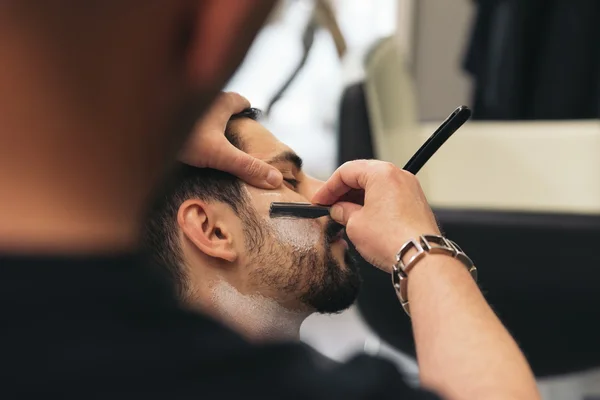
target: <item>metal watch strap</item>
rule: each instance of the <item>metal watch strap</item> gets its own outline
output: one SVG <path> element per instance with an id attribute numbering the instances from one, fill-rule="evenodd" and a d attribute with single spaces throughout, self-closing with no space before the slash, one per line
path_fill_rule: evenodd
<path id="1" fill-rule="evenodd" d="M 393 266 L 392 275 L 392 281 L 397 293 L 399 299 L 405 312 L 410 316 L 410 311 L 408 297 L 408 274 L 413 267 L 427 254 L 444 254 L 457 259 L 463 263 L 475 281 L 477 281 L 477 270 L 472 261 L 462 250 L 456 243 L 440 235 L 422 235 L 416 240 L 410 240 L 404 244 L 396 256 L 396 262 Z M 411 250 L 417 251 L 406 263 L 403 260 Z"/>

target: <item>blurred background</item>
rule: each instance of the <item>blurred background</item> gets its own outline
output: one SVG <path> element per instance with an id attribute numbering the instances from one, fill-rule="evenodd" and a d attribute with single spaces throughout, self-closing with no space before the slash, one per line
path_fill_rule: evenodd
<path id="1" fill-rule="evenodd" d="M 465 104 L 473 110 L 473 119 L 460 129 L 418 175 L 446 235 L 460 244 L 480 268 L 480 285 L 489 302 L 519 343 L 533 367 L 545 399 L 589 399 L 600 395 L 600 274 L 600 254 L 595 250 L 600 234 L 600 4 L 599 0 L 283 0 L 259 35 L 245 61 L 226 88 L 247 96 L 255 107 L 263 109 L 265 125 L 304 158 L 306 173 L 324 180 L 344 161 L 360 158 L 378 158 L 403 166 L 410 156 L 457 106 Z M 356 306 L 340 315 L 309 317 L 302 329 L 303 340 L 331 358 L 342 360 L 362 351 L 388 357 L 418 382 L 410 324 L 398 303 L 387 276 L 362 262 L 361 269 L 366 283 Z"/>

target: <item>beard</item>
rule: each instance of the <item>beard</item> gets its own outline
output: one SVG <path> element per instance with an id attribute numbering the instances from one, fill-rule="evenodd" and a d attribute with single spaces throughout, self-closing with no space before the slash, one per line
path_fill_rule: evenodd
<path id="1" fill-rule="evenodd" d="M 276 292 L 281 302 L 299 304 L 301 308 L 320 313 L 338 313 L 348 308 L 356 301 L 362 282 L 355 259 L 347 249 L 344 254 L 344 267 L 332 254 L 332 245 L 338 238 L 343 226 L 331 220 L 327 224 L 323 241 L 308 249 L 301 249 L 282 242 L 273 230 L 253 217 L 245 220 L 248 250 L 251 254 L 251 279 L 260 287 L 268 288 L 269 292 Z"/>
<path id="2" fill-rule="evenodd" d="M 333 257 L 331 246 L 335 240 L 337 235 L 344 227 L 331 220 L 327 226 L 324 242 L 324 259 L 319 263 L 316 259 L 313 266 L 318 266 L 322 273 L 311 274 L 308 284 L 305 288 L 305 292 L 300 296 L 300 300 L 305 304 L 309 306 L 319 313 L 335 313 L 340 312 L 348 308 L 354 303 L 358 296 L 362 280 L 358 271 L 356 260 L 347 249 L 344 253 L 344 260 L 345 268 Z"/>

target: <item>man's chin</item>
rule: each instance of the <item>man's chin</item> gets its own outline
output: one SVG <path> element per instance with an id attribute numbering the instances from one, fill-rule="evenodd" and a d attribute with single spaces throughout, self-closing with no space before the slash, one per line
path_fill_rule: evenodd
<path id="1" fill-rule="evenodd" d="M 335 271 L 329 270 L 329 275 L 325 277 L 324 281 L 320 282 L 307 293 L 303 297 L 302 301 L 316 312 L 324 314 L 330 314 L 342 312 L 354 304 L 358 296 L 362 284 L 362 280 L 357 270 L 353 261 L 349 260 L 344 266 L 335 262 Z"/>
<path id="2" fill-rule="evenodd" d="M 335 314 L 343 312 L 352 306 L 358 297 L 359 288 L 360 284 L 359 286 L 352 288 L 350 292 L 346 291 L 345 293 L 332 293 L 332 296 L 320 301 L 311 301 L 310 307 L 316 312 L 320 314 Z"/>

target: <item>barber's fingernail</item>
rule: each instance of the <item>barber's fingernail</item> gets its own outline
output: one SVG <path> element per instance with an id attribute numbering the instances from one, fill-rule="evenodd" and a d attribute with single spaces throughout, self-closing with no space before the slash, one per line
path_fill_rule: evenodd
<path id="1" fill-rule="evenodd" d="M 337 205 L 333 205 L 330 209 L 330 215 L 333 220 L 339 221 L 343 219 L 343 210 L 341 206 Z"/>
<path id="2" fill-rule="evenodd" d="M 272 187 L 276 188 L 280 186 L 283 178 L 281 173 L 280 172 L 275 170 L 271 170 L 268 174 L 266 179 L 267 183 L 271 185 Z"/>

